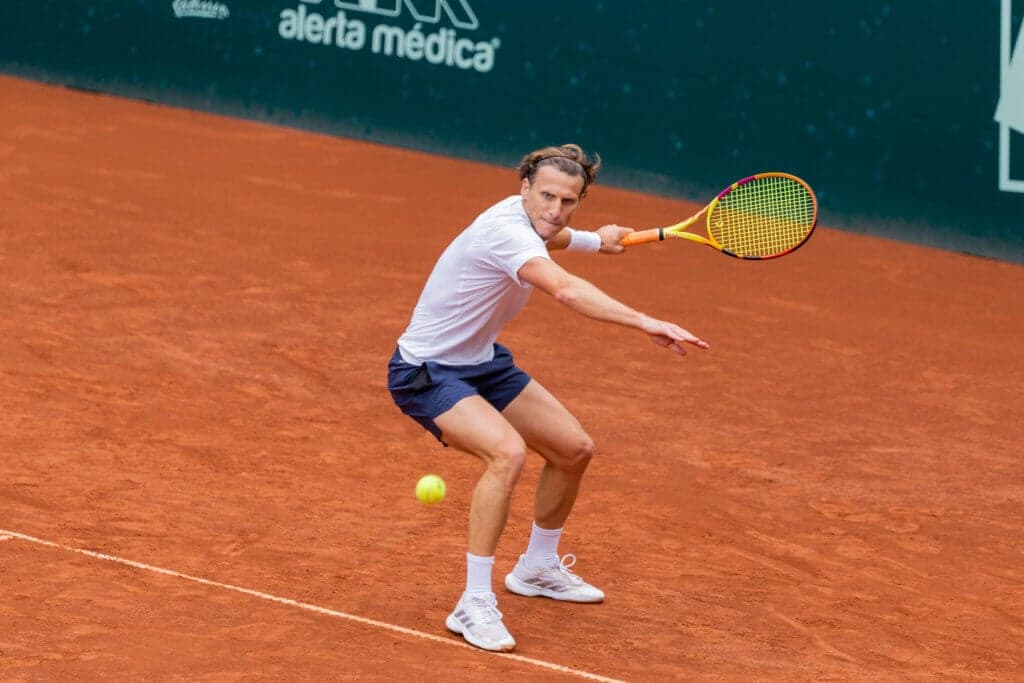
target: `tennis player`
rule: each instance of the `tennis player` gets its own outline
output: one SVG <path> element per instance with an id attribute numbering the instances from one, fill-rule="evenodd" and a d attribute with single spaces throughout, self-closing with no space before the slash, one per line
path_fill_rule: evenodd
<path id="1" fill-rule="evenodd" d="M 486 467 L 473 492 L 469 513 L 466 587 L 445 625 L 473 645 L 491 651 L 511 651 L 516 643 L 504 625 L 491 584 L 495 549 L 507 520 L 511 496 L 530 448 L 546 460 L 535 491 L 534 522 L 526 550 L 504 582 L 512 593 L 585 603 L 602 602 L 604 593 L 571 571 L 575 556 L 557 554 L 562 530 L 576 499 L 582 477 L 594 452 L 594 442 L 571 412 L 544 387 L 515 365 L 510 350 L 495 341 L 504 325 L 520 311 L 536 287 L 571 310 L 597 320 L 634 328 L 648 335 L 655 344 L 684 356 L 687 344 L 704 349 L 709 345 L 681 327 L 637 312 L 553 262 L 548 252 L 559 249 L 619 254 L 625 250 L 618 242 L 632 229 L 608 224 L 592 232 L 567 227 L 599 170 L 600 157 L 590 157 L 576 144 L 542 148 L 526 155 L 519 166 L 520 192 L 498 202 L 479 215 L 443 252 L 430 275 L 388 367 L 388 387 L 397 406 L 443 443 L 478 457 Z"/>

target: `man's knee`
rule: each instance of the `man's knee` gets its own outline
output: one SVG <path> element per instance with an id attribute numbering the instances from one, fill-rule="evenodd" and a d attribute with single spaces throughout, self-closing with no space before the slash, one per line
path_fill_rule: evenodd
<path id="1" fill-rule="evenodd" d="M 498 475 L 506 486 L 510 489 L 515 486 L 522 472 L 526 459 L 526 445 L 520 440 L 516 441 L 511 440 L 499 445 L 491 454 L 488 469 Z"/>
<path id="2" fill-rule="evenodd" d="M 561 455 L 561 468 L 570 471 L 582 471 L 588 466 L 594 454 L 595 446 L 594 442 L 588 435 L 584 433 Z"/>

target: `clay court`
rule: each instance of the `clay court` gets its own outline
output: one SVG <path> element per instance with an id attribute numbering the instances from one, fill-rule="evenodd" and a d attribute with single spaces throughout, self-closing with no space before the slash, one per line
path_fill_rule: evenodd
<path id="1" fill-rule="evenodd" d="M 561 546 L 609 597 L 602 605 L 571 605 L 499 593 L 500 607 L 519 644 L 514 656 L 481 653 L 444 629 L 444 619 L 463 583 L 466 510 L 480 464 L 443 448 L 396 409 L 385 388 L 385 366 L 438 253 L 478 212 L 519 187 L 512 170 L 0 77 L 0 345 L 0 671 L 6 680 L 472 680 L 709 680 L 1020 679 L 1024 674 L 1024 483 L 1021 473 L 1024 267 L 820 227 L 806 247 L 782 260 L 745 263 L 683 241 L 638 247 L 619 257 L 558 253 L 556 260 L 629 304 L 689 328 L 713 346 L 679 360 L 635 332 L 589 321 L 538 293 L 502 337 L 521 365 L 565 401 L 594 437 L 599 448 Z M 699 207 L 597 184 L 576 216 L 577 226 L 671 224 Z M 503 577 L 527 538 L 539 458 L 534 456 L 520 484 L 494 571 Z M 446 478 L 449 497 L 436 507 L 419 504 L 412 487 L 426 471 Z"/>

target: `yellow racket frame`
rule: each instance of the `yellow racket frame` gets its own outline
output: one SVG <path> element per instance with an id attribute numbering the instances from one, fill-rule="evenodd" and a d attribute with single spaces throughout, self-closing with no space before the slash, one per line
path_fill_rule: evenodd
<path id="1" fill-rule="evenodd" d="M 781 172 L 766 172 L 752 175 L 735 182 L 723 190 L 703 209 L 686 220 L 671 226 L 637 231 L 629 234 L 620 243 L 627 246 L 663 240 L 669 237 L 681 238 L 706 245 L 735 258 L 761 260 L 779 257 L 790 253 L 806 242 L 817 224 L 818 204 L 815 193 L 805 181 L 794 175 Z M 754 205 L 731 206 L 730 198 L 746 198 L 739 194 L 731 195 L 735 190 L 756 181 L 768 185 L 770 191 Z M 686 230 L 706 215 L 707 238 Z"/>

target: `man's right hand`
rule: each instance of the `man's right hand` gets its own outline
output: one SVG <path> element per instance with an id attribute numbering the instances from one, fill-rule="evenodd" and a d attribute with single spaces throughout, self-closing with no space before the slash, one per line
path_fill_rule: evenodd
<path id="1" fill-rule="evenodd" d="M 595 231 L 601 238 L 601 243 L 600 252 L 610 254 L 619 254 L 625 251 L 625 247 L 620 244 L 621 240 L 630 233 L 634 232 L 634 229 L 613 224 L 602 226 Z"/>

